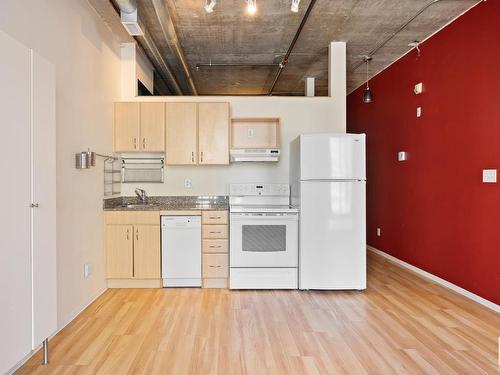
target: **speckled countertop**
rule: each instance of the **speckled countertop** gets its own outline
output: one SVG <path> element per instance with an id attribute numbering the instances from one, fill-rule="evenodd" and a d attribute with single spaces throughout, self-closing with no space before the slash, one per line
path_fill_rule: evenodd
<path id="1" fill-rule="evenodd" d="M 180 210 L 229 210 L 229 200 L 227 196 L 154 196 L 148 197 L 148 204 L 141 204 L 140 200 L 136 197 L 117 197 L 104 199 L 102 208 L 106 211 L 157 211 Z"/>

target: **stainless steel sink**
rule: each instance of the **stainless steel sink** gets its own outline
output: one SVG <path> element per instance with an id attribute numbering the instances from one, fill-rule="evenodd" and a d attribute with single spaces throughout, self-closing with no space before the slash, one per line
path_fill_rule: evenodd
<path id="1" fill-rule="evenodd" d="M 155 207 L 158 205 L 154 203 L 139 204 L 141 203 L 138 204 L 123 204 L 119 207 L 126 208 L 150 208 Z"/>

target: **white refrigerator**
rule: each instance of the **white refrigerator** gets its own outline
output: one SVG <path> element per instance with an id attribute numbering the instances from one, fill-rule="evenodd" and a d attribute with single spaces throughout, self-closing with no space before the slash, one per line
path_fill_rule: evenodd
<path id="1" fill-rule="evenodd" d="M 306 134 L 300 136 L 291 143 L 290 168 L 291 200 L 300 210 L 299 245 L 299 289 L 348 290 L 361 290 L 366 288 L 366 196 L 365 134 Z"/>

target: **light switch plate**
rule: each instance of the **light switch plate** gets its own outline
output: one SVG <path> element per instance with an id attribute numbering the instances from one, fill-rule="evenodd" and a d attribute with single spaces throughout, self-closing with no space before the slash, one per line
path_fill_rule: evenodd
<path id="1" fill-rule="evenodd" d="M 422 109 L 421 107 L 417 107 L 417 113 L 416 111 L 417 117 L 418 118 L 420 118 L 422 115 Z"/>
<path id="2" fill-rule="evenodd" d="M 185 179 L 184 182 L 184 187 L 187 188 L 192 188 L 192 181 L 189 179 Z"/>
<path id="3" fill-rule="evenodd" d="M 398 152 L 398 161 L 406 161 L 408 158 L 408 153 L 403 151 L 399 151 L 401 152 Z"/>
<path id="4" fill-rule="evenodd" d="M 484 169 L 483 171 L 483 175 L 482 179 L 483 183 L 497 183 L 497 170 L 495 169 Z"/>

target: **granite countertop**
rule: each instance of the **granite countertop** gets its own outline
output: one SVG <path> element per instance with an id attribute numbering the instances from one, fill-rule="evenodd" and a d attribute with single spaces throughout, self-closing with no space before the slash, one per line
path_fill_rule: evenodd
<path id="1" fill-rule="evenodd" d="M 104 199 L 102 208 L 106 211 L 143 211 L 196 210 L 229 210 L 229 200 L 227 196 L 154 196 L 148 197 L 148 204 L 141 204 L 140 200 L 136 197 L 125 196 L 127 197 L 119 197 Z"/>

